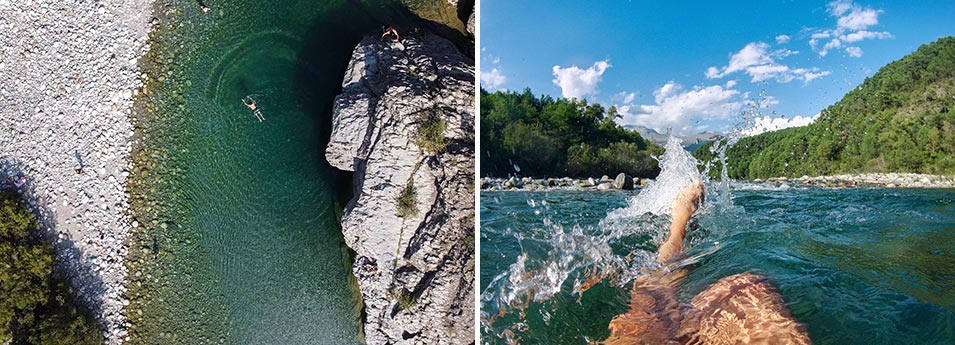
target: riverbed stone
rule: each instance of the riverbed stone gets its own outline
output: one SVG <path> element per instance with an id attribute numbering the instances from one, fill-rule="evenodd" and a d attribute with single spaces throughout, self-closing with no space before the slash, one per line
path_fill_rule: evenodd
<path id="1" fill-rule="evenodd" d="M 633 180 L 630 176 L 625 173 L 619 173 L 616 177 L 613 183 L 613 187 L 617 189 L 626 190 L 632 190 L 634 186 L 633 185 Z"/>

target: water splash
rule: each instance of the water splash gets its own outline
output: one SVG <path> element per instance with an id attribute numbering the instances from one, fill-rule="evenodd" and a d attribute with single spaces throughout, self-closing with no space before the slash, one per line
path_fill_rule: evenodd
<path id="1" fill-rule="evenodd" d="M 656 180 L 649 184 L 636 196 L 629 201 L 629 207 L 612 211 L 607 216 L 607 220 L 611 221 L 619 218 L 650 213 L 656 215 L 671 215 L 673 201 L 677 194 L 686 186 L 695 181 L 704 179 L 699 170 L 697 160 L 682 147 L 682 140 L 671 134 L 668 139 L 663 156 L 658 159 L 661 171 Z"/>
<path id="2" fill-rule="evenodd" d="M 727 151 L 755 127 L 755 120 L 763 115 L 761 111 L 772 100 L 762 92 L 740 115 L 731 132 L 713 145 L 711 149 L 717 159 L 709 162 L 700 162 L 683 148 L 680 138 L 670 135 L 665 146 L 665 153 L 657 159 L 661 168 L 660 175 L 637 194 L 629 198 L 626 206 L 609 211 L 596 225 L 585 226 L 557 224 L 552 219 L 566 219 L 566 215 L 553 214 L 545 201 L 528 198 L 527 203 L 534 210 L 533 214 L 542 219 L 540 225 L 517 229 L 507 228 L 504 233 L 517 239 L 520 246 L 520 253 L 508 268 L 493 278 L 481 295 L 482 309 L 481 323 L 483 332 L 511 342 L 519 342 L 541 322 L 550 327 L 550 316 L 570 312 L 579 305 L 585 292 L 597 286 L 622 288 L 635 279 L 661 267 L 656 261 L 656 250 L 666 237 L 674 198 L 687 185 L 697 180 L 705 182 L 706 196 L 698 214 L 699 228 L 688 234 L 686 245 L 688 256 L 679 262 L 678 266 L 699 262 L 722 248 L 721 242 L 732 232 L 753 226 L 742 208 L 733 204 L 732 184 L 737 184 L 728 177 Z M 709 180 L 709 171 L 717 167 L 722 168 L 719 180 Z"/>
<path id="3" fill-rule="evenodd" d="M 664 155 L 658 158 L 662 171 L 657 179 L 628 201 L 628 206 L 610 212 L 595 226 L 563 226 L 550 220 L 547 203 L 528 198 L 527 205 L 534 209 L 534 215 L 542 215 L 542 228 L 516 230 L 508 228 L 503 233 L 517 239 L 522 251 L 506 271 L 496 276 L 481 295 L 483 309 L 482 320 L 485 330 L 490 330 L 497 319 L 514 314 L 524 315 L 532 303 L 556 307 L 552 299 L 563 292 L 580 298 L 584 292 L 598 284 L 605 283 L 621 288 L 639 276 L 661 267 L 656 261 L 655 249 L 665 238 L 673 200 L 682 188 L 696 180 L 702 180 L 697 160 L 682 148 L 680 139 L 670 136 Z M 498 333 L 506 339 L 521 331 L 514 327 L 524 327 L 522 322 L 514 322 Z"/>
<path id="4" fill-rule="evenodd" d="M 757 132 L 757 120 L 764 116 L 762 109 L 768 108 L 772 103 L 774 98 L 768 95 L 765 89 L 761 90 L 756 99 L 745 103 L 749 106 L 743 110 L 732 128 L 722 140 L 716 140 L 709 150 L 717 157 L 717 161 L 709 161 L 704 163 L 703 176 L 709 176 L 710 171 L 714 163 L 718 163 L 720 168 L 720 178 L 716 184 L 714 184 L 716 194 L 721 202 L 721 206 L 728 208 L 732 208 L 732 194 L 730 191 L 733 181 L 728 175 L 729 166 L 727 155 L 727 151 L 737 143 L 742 138 Z"/>

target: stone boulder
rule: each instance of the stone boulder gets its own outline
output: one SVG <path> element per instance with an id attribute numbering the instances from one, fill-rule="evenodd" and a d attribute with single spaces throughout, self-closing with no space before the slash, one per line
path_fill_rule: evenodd
<path id="1" fill-rule="evenodd" d="M 631 177 L 625 173 L 619 173 L 616 177 L 613 183 L 614 188 L 624 190 L 631 190 L 634 188 L 633 181 L 632 177 Z"/>
<path id="2" fill-rule="evenodd" d="M 345 242 L 356 254 L 353 268 L 365 306 L 365 339 L 368 344 L 419 343 L 436 344 L 460 344 L 473 342 L 475 310 L 474 302 L 474 120 L 474 62 L 446 39 L 431 34 L 402 36 L 401 43 L 382 38 L 376 33 L 365 37 L 354 50 L 342 84 L 342 92 L 333 103 L 332 133 L 326 152 L 327 161 L 338 169 L 354 172 L 354 198 L 346 205 L 341 222 Z M 426 128 L 439 133 L 427 141 L 418 133 Z"/>

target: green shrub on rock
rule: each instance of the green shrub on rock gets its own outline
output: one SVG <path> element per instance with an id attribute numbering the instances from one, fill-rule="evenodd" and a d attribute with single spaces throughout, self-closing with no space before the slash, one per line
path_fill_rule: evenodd
<path id="1" fill-rule="evenodd" d="M 53 250 L 50 245 L 33 235 L 38 231 L 38 225 L 33 215 L 18 203 L 18 195 L 10 193 L 0 193 L 0 343 L 12 340 L 11 344 L 101 344 L 103 340 L 98 328 L 90 316 L 83 313 L 72 304 L 70 288 L 63 282 L 53 278 Z"/>
<path id="2" fill-rule="evenodd" d="M 446 125 L 445 121 L 437 111 L 426 111 L 422 117 L 417 132 L 417 138 L 416 142 L 418 146 L 422 148 L 427 152 L 431 154 L 435 154 L 439 153 L 445 149 L 447 145 L 447 140 L 443 135 Z"/>
<path id="3" fill-rule="evenodd" d="M 402 191 L 397 199 L 397 215 L 403 218 L 416 216 L 419 213 L 416 204 L 417 193 L 414 187 L 413 179 L 409 179 L 408 183 Z"/>

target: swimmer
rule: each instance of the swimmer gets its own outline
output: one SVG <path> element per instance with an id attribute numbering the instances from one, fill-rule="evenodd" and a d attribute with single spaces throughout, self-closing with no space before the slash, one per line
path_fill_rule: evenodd
<path id="1" fill-rule="evenodd" d="M 387 27 L 389 28 L 385 29 L 381 37 L 383 38 L 387 36 L 392 34 L 395 36 L 395 40 L 399 42 L 400 42 L 400 36 L 397 31 L 394 27 Z"/>
<path id="2" fill-rule="evenodd" d="M 256 107 L 255 100 L 250 97 L 252 96 L 246 96 L 246 97 L 242 99 L 243 104 L 244 104 L 249 108 L 251 109 L 253 113 L 259 121 L 259 122 L 263 122 L 264 121 L 264 117 L 261 113 L 260 109 Z"/>
<path id="3" fill-rule="evenodd" d="M 687 274 L 687 268 L 671 271 L 659 270 L 635 281 L 631 293 L 630 310 L 613 318 L 609 326 L 612 334 L 602 342 L 608 344 L 659 344 L 668 343 L 719 344 L 754 343 L 783 344 L 811 344 L 805 327 L 797 322 L 791 315 L 780 294 L 765 277 L 750 273 L 738 274 L 721 279 L 694 297 L 688 306 L 676 300 L 676 290 Z M 698 181 L 684 188 L 674 200 L 672 221 L 667 239 L 659 248 L 658 262 L 665 265 L 673 263 L 682 252 L 687 226 L 703 199 L 704 191 L 702 182 Z"/>
<path id="4" fill-rule="evenodd" d="M 203 1 L 198 1 L 198 4 L 202 12 L 207 13 L 210 9 L 211 8 L 206 5 L 205 5 Z"/>

